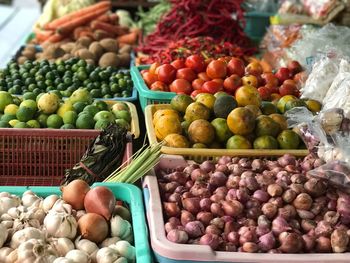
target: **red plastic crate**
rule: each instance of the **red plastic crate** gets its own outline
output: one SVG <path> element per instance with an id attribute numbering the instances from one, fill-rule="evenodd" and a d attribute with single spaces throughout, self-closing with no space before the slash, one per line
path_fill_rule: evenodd
<path id="1" fill-rule="evenodd" d="M 99 135 L 100 131 L 96 130 L 73 130 L 39 129 L 23 129 L 1 128 L 0 131 L 0 185 L 31 186 L 55 186 L 59 185 L 65 173 L 66 169 L 71 168 L 79 161 L 92 141 Z M 132 152 L 132 143 L 128 141 L 124 156 L 124 162 L 130 159 Z"/>

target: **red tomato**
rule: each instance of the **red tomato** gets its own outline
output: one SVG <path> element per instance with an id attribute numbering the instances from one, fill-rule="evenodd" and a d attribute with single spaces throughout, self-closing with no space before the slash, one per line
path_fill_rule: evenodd
<path id="1" fill-rule="evenodd" d="M 153 74 L 156 74 L 156 70 L 160 65 L 160 63 L 159 62 L 156 62 L 152 63 L 149 69 L 149 72 Z"/>
<path id="2" fill-rule="evenodd" d="M 155 82 L 158 80 L 157 75 L 153 74 L 149 72 L 146 72 L 142 75 L 144 80 L 148 87 L 149 87 Z"/>
<path id="3" fill-rule="evenodd" d="M 268 88 L 264 86 L 263 87 L 259 87 L 258 90 L 260 96 L 262 100 L 269 101 L 271 98 L 271 93 L 272 95 L 271 89 Z"/>
<path id="4" fill-rule="evenodd" d="M 169 64 L 164 64 L 158 67 L 158 79 L 166 84 L 169 84 L 175 79 L 176 75 L 176 69 L 172 66 Z"/>
<path id="5" fill-rule="evenodd" d="M 224 80 L 219 78 L 215 78 L 217 79 L 213 79 L 212 81 L 219 83 L 222 85 L 223 85 Z"/>
<path id="6" fill-rule="evenodd" d="M 187 57 L 185 62 L 185 66 L 192 69 L 193 70 L 198 73 L 204 71 L 206 67 L 206 65 L 204 59 L 199 55 L 192 55 L 188 57 Z"/>
<path id="7" fill-rule="evenodd" d="M 295 85 L 287 84 L 289 83 L 284 83 L 280 86 L 279 90 L 279 94 L 282 96 L 288 95 L 292 95 L 297 96 L 298 94 L 298 90 Z"/>
<path id="8" fill-rule="evenodd" d="M 257 76 L 262 74 L 263 73 L 263 69 L 260 63 L 256 61 L 252 61 L 254 62 L 249 63 L 245 69 L 246 74 L 251 75 L 257 75 Z"/>
<path id="9" fill-rule="evenodd" d="M 198 78 L 203 80 L 204 81 L 208 81 L 212 79 L 207 76 L 206 72 L 201 72 L 198 74 Z"/>
<path id="10" fill-rule="evenodd" d="M 228 63 L 227 66 L 227 70 L 229 75 L 236 74 L 241 77 L 245 74 L 245 68 L 244 63 L 241 59 L 233 57 Z"/>
<path id="11" fill-rule="evenodd" d="M 222 84 L 219 83 L 212 80 L 210 81 L 208 81 L 203 84 L 202 89 L 203 92 L 214 94 L 219 91 L 222 90 Z"/>
<path id="12" fill-rule="evenodd" d="M 278 87 L 273 85 L 271 86 L 270 84 L 266 84 L 265 87 L 266 87 L 270 90 L 271 94 L 274 93 L 279 93 L 279 88 Z"/>
<path id="13" fill-rule="evenodd" d="M 205 82 L 204 80 L 200 79 L 196 79 L 192 81 L 192 86 L 194 90 L 198 90 L 202 88 L 202 86 Z"/>
<path id="14" fill-rule="evenodd" d="M 182 69 L 178 69 L 176 74 L 176 78 L 179 79 L 185 79 L 189 81 L 190 82 L 191 82 L 196 79 L 197 75 L 196 74 L 192 69 L 188 68 L 180 68 Z"/>
<path id="15" fill-rule="evenodd" d="M 242 85 L 242 81 L 240 77 L 238 75 L 234 74 L 224 80 L 223 84 L 224 90 L 230 93 L 234 94 L 235 91 Z"/>
<path id="16" fill-rule="evenodd" d="M 207 67 L 206 72 L 208 76 L 209 77 L 213 79 L 223 79 L 226 77 L 227 71 L 227 67 L 225 62 L 218 60 L 213 60 L 213 61 L 209 63 Z"/>
<path id="17" fill-rule="evenodd" d="M 144 69 L 140 71 L 141 76 L 142 75 L 147 72 L 149 72 L 149 70 L 148 69 Z"/>
<path id="18" fill-rule="evenodd" d="M 160 81 L 158 81 L 154 82 L 151 86 L 151 90 L 156 91 L 169 91 L 168 86 L 164 83 Z"/>
<path id="19" fill-rule="evenodd" d="M 192 88 L 191 83 L 184 79 L 176 79 L 171 83 L 169 87 L 171 92 L 180 93 L 191 94 L 192 90 Z"/>
<path id="20" fill-rule="evenodd" d="M 194 90 L 191 94 L 190 96 L 193 98 L 195 98 L 198 94 L 203 93 L 205 92 L 201 90 Z"/>
<path id="21" fill-rule="evenodd" d="M 185 60 L 181 59 L 177 59 L 171 62 L 171 64 L 172 66 L 178 70 L 178 69 L 185 68 Z"/>

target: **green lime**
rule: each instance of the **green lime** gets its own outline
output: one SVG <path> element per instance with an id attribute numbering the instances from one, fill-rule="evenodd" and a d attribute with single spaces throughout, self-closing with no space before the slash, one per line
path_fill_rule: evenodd
<path id="1" fill-rule="evenodd" d="M 122 127 L 123 127 L 128 130 L 130 130 L 130 124 L 126 121 L 123 119 L 118 119 L 114 122 L 116 123 Z"/>
<path id="2" fill-rule="evenodd" d="M 111 122 L 113 122 L 115 119 L 114 115 L 112 115 L 114 114 L 108 111 L 101 111 L 96 114 L 95 113 L 94 120 L 97 121 L 103 119 L 103 120 L 107 120 Z"/>
<path id="3" fill-rule="evenodd" d="M 37 97 L 33 92 L 27 92 L 23 94 L 23 99 L 26 100 L 36 100 L 36 96 Z"/>
<path id="4" fill-rule="evenodd" d="M 97 100 L 92 104 L 95 105 L 99 110 L 100 111 L 108 110 L 108 104 L 105 102 L 101 100 Z"/>
<path id="5" fill-rule="evenodd" d="M 86 114 L 81 114 L 78 118 L 76 122 L 76 127 L 79 129 L 93 129 L 95 125 L 95 122 L 93 117 L 90 116 L 92 115 Z"/>
<path id="6" fill-rule="evenodd" d="M 10 104 L 6 106 L 4 110 L 4 114 L 11 115 L 16 115 L 17 112 L 19 108 L 16 104 Z"/>
<path id="7" fill-rule="evenodd" d="M 78 114 L 74 111 L 68 111 L 63 114 L 63 123 L 65 124 L 69 124 L 73 125 L 75 124 L 78 117 Z"/>
<path id="8" fill-rule="evenodd" d="M 29 120 L 28 122 L 27 120 L 27 125 L 31 127 L 32 128 L 40 128 L 40 123 L 36 120 Z"/>
<path id="9" fill-rule="evenodd" d="M 47 124 L 48 115 L 43 113 L 40 113 L 38 117 L 36 119 L 39 123 L 42 128 L 46 128 L 47 126 L 46 122 Z"/>
<path id="10" fill-rule="evenodd" d="M 9 92 L 4 91 L 0 91 L 0 112 L 3 112 L 6 106 L 10 104 L 14 103 L 13 100 L 13 98 Z"/>
<path id="11" fill-rule="evenodd" d="M 25 122 L 30 120 L 33 119 L 34 113 L 35 115 L 35 110 L 31 109 L 33 108 L 24 107 L 20 107 L 17 112 L 16 115 L 17 119 L 21 122 Z"/>
<path id="12" fill-rule="evenodd" d="M 30 126 L 25 122 L 18 122 L 12 127 L 15 128 L 30 128 Z"/>
<path id="13" fill-rule="evenodd" d="M 102 97 L 102 93 L 100 89 L 94 89 L 90 91 L 91 97 L 96 98 L 100 98 Z"/>
<path id="14" fill-rule="evenodd" d="M 111 123 L 110 121 L 101 119 L 102 120 L 98 120 L 95 124 L 94 129 L 106 129 Z"/>
<path id="15" fill-rule="evenodd" d="M 87 105 L 83 110 L 83 112 L 85 112 L 91 115 L 92 117 L 99 112 L 99 108 L 98 110 L 97 106 L 93 105 Z"/>
<path id="16" fill-rule="evenodd" d="M 19 120 L 15 119 L 10 120 L 8 123 L 12 126 L 10 127 L 14 127 L 18 122 L 19 124 Z"/>
<path id="17" fill-rule="evenodd" d="M 73 104 L 73 109 L 74 107 L 75 112 L 79 113 L 83 111 L 83 109 L 88 105 L 84 102 L 77 102 Z"/>
<path id="18" fill-rule="evenodd" d="M 52 90 L 51 92 L 50 90 L 50 93 L 54 93 L 55 94 L 60 98 L 62 98 L 62 95 L 60 91 L 56 90 Z"/>
<path id="19" fill-rule="evenodd" d="M 8 122 L 4 121 L 0 121 L 0 128 L 11 128 L 11 126 Z"/>
<path id="20" fill-rule="evenodd" d="M 48 116 L 47 121 L 46 123 L 48 128 L 53 128 L 58 129 L 63 125 L 63 121 L 61 117 L 60 116 L 56 114 L 51 114 L 53 115 Z"/>
<path id="21" fill-rule="evenodd" d="M 19 106 L 22 101 L 19 97 L 15 96 L 14 98 L 13 96 L 13 103 L 18 106 Z"/>
<path id="22" fill-rule="evenodd" d="M 75 126 L 71 124 L 65 124 L 61 126 L 60 129 L 75 129 Z"/>
<path id="23" fill-rule="evenodd" d="M 20 108 L 22 107 L 26 107 L 32 109 L 34 111 L 38 110 L 37 109 L 37 104 L 35 100 L 25 100 L 20 104 Z"/>
<path id="24" fill-rule="evenodd" d="M 36 97 L 36 102 L 38 102 L 38 101 L 42 95 L 46 94 L 42 92 L 43 93 L 38 94 Z"/>
<path id="25" fill-rule="evenodd" d="M 130 123 L 131 119 L 131 115 L 129 111 L 125 110 L 113 110 L 113 113 L 117 120 L 118 119 L 123 119 L 129 123 Z"/>
<path id="26" fill-rule="evenodd" d="M 1 118 L 0 120 L 8 123 L 10 121 L 16 119 L 16 115 L 14 115 L 4 114 Z"/>

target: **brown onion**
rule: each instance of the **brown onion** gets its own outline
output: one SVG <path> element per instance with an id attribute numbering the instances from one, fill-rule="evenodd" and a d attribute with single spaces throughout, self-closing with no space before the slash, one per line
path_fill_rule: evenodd
<path id="1" fill-rule="evenodd" d="M 218 229 L 223 230 L 224 226 L 225 226 L 225 222 L 222 218 L 216 217 L 217 218 L 213 218 L 210 223 L 210 225 L 213 225 L 217 227 Z"/>
<path id="2" fill-rule="evenodd" d="M 327 211 L 324 215 L 324 221 L 325 221 L 329 223 L 333 226 L 335 226 L 337 224 L 340 217 L 340 216 L 337 212 L 333 211 Z"/>
<path id="3" fill-rule="evenodd" d="M 317 179 L 315 178 L 310 178 L 304 185 L 304 189 L 305 189 L 307 193 L 314 197 L 323 196 L 327 189 L 327 186 L 325 182 Z"/>
<path id="4" fill-rule="evenodd" d="M 292 190 L 297 194 L 304 193 L 305 191 L 303 184 L 292 183 L 292 184 L 288 187 Z"/>
<path id="5" fill-rule="evenodd" d="M 62 199 L 69 204 L 76 210 L 80 210 L 84 209 L 84 199 L 86 195 L 89 191 L 90 187 L 85 181 L 80 179 L 77 179 L 72 181 L 67 185 L 61 187 L 62 195 Z"/>
<path id="6" fill-rule="evenodd" d="M 316 239 L 316 252 L 323 253 L 328 253 L 332 251 L 331 241 L 330 238 L 324 237 L 325 236 L 321 236 Z"/>
<path id="7" fill-rule="evenodd" d="M 184 208 L 185 209 L 193 214 L 197 214 L 200 210 L 200 204 L 199 206 L 200 198 L 198 197 L 189 197 L 191 198 L 186 198 L 182 200 L 182 204 Z"/>
<path id="8" fill-rule="evenodd" d="M 289 220 L 295 217 L 297 213 L 295 208 L 291 205 L 285 205 L 284 207 L 280 208 L 279 207 L 278 214 L 278 215 L 282 217 L 287 220 Z"/>
<path id="9" fill-rule="evenodd" d="M 233 200 L 231 201 L 223 201 L 221 202 L 222 206 L 222 208 L 225 214 L 231 216 L 235 217 L 240 215 L 243 211 L 243 206 L 239 201 Z"/>
<path id="10" fill-rule="evenodd" d="M 282 245 L 278 248 L 283 252 L 288 253 L 296 253 L 300 252 L 303 248 L 303 240 L 301 236 L 299 234 L 295 233 L 294 233 L 283 232 L 279 234 L 279 240 L 281 244 Z"/>
<path id="11" fill-rule="evenodd" d="M 87 239 L 93 242 L 98 243 L 102 242 L 107 237 L 109 229 L 108 226 L 107 222 L 104 217 L 98 214 L 94 213 L 87 213 L 80 218 L 78 222 L 78 226 L 80 234 L 81 234 L 82 238 Z"/>
<path id="12" fill-rule="evenodd" d="M 214 225 L 208 225 L 205 230 L 205 233 L 209 234 L 213 234 L 220 235 L 222 234 L 222 230 L 221 230 L 217 227 Z"/>
<path id="13" fill-rule="evenodd" d="M 305 210 L 309 210 L 311 208 L 313 200 L 312 200 L 311 196 L 306 193 L 302 193 L 298 195 L 293 202 L 293 204 L 296 209 Z"/>
<path id="14" fill-rule="evenodd" d="M 304 184 L 307 180 L 306 176 L 302 174 L 293 174 L 291 177 L 291 179 L 292 183 L 297 184 Z"/>
<path id="15" fill-rule="evenodd" d="M 179 207 L 176 203 L 168 202 L 163 202 L 163 206 L 165 211 L 165 213 L 168 217 L 179 216 L 181 211 Z"/>
<path id="16" fill-rule="evenodd" d="M 242 247 L 242 248 L 244 252 L 253 253 L 257 252 L 259 249 L 258 245 L 255 243 L 251 242 L 247 242 L 243 244 Z"/>
<path id="17" fill-rule="evenodd" d="M 263 204 L 263 205 L 261 209 L 264 215 L 266 215 L 266 217 L 270 219 L 274 218 L 277 213 L 278 209 L 278 208 L 275 204 L 271 203 L 267 203 Z"/>
<path id="18" fill-rule="evenodd" d="M 183 244 L 187 243 L 188 239 L 188 235 L 185 231 L 181 230 L 173 229 L 175 230 L 171 230 L 167 235 L 167 239 L 172 242 L 176 243 Z"/>
<path id="19" fill-rule="evenodd" d="M 214 250 L 216 250 L 218 247 L 220 243 L 220 237 L 218 235 L 212 234 L 204 234 L 200 239 L 199 244 L 203 245 L 207 245 L 211 247 Z"/>
<path id="20" fill-rule="evenodd" d="M 196 219 L 202 222 L 205 226 L 209 225 L 210 222 L 213 218 L 213 214 L 209 212 L 199 212 L 196 217 Z"/>

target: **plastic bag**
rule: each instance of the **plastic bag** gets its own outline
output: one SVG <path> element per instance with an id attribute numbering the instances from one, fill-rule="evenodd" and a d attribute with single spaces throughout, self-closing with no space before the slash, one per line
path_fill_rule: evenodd
<path id="1" fill-rule="evenodd" d="M 277 12 L 279 6 L 277 0 L 248 0 L 243 2 L 245 3 L 243 4 L 246 11 L 263 12 L 269 13 L 273 13 Z"/>
<path id="2" fill-rule="evenodd" d="M 350 118 L 350 73 L 347 73 L 344 77 L 337 86 L 335 90 L 335 91 L 330 92 L 330 90 L 326 95 L 323 101 L 323 109 L 328 110 L 326 109 L 331 109 L 335 107 L 338 107 L 344 110 L 344 115 L 349 118 Z"/>

